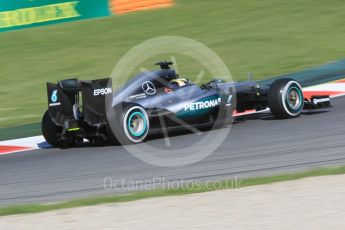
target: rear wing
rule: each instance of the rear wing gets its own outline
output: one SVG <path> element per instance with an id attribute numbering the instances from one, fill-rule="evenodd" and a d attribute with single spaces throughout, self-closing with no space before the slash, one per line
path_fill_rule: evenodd
<path id="1" fill-rule="evenodd" d="M 77 126 L 78 121 L 82 119 L 90 125 L 95 126 L 106 122 L 106 107 L 105 102 L 106 95 L 112 94 L 113 91 L 111 78 L 102 79 L 87 81 L 81 81 L 77 79 L 60 80 L 57 84 L 51 83 L 47 83 L 48 111 L 50 116 L 56 125 L 66 127 Z M 79 102 L 81 97 L 81 103 Z"/>

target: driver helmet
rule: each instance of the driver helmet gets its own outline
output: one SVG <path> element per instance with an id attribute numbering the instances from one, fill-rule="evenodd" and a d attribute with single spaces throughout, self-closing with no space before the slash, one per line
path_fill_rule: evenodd
<path id="1" fill-rule="evenodd" d="M 169 82 L 179 87 L 181 87 L 187 85 L 189 81 L 187 79 L 182 78 L 178 79 L 175 79 Z"/>

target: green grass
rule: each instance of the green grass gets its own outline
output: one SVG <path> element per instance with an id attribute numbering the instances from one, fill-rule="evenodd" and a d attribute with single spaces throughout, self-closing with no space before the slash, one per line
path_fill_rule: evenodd
<path id="1" fill-rule="evenodd" d="M 197 184 L 197 186 L 184 186 L 184 188 L 166 189 L 167 190 L 160 189 L 148 191 L 131 193 L 131 194 L 118 195 L 105 197 L 91 198 L 83 199 L 53 204 L 34 204 L 14 206 L 0 208 L 0 216 L 19 214 L 25 214 L 43 212 L 47 211 L 94 205 L 108 203 L 115 203 L 126 202 L 156 197 L 171 196 L 182 195 L 206 192 L 223 189 L 233 189 L 238 187 L 232 186 L 236 184 L 232 181 L 222 181 L 221 183 L 213 184 Z M 299 173 L 287 174 L 264 177 L 239 180 L 238 182 L 239 187 L 244 187 L 267 184 L 286 181 L 318 176 L 345 174 L 345 166 L 341 167 L 331 168 L 322 168 Z"/>
<path id="2" fill-rule="evenodd" d="M 248 0 L 244 1 L 230 0 L 178 0 L 173 8 L 141 12 L 101 19 L 76 22 L 3 33 L 0 34 L 0 128 L 39 121 L 46 107 L 46 95 L 45 82 L 77 76 L 83 79 L 88 79 L 109 76 L 117 61 L 131 48 L 144 40 L 163 35 L 177 35 L 195 39 L 207 45 L 221 57 L 230 69 L 236 80 L 244 79 L 249 71 L 254 72 L 256 80 L 305 68 L 329 61 L 343 58 L 345 49 L 344 2 L 340 0 L 321 1 L 309 0 L 291 0 L 287 1 L 265 0 Z M 193 77 L 197 75 L 196 66 L 179 61 L 180 72 Z"/>
<path id="3" fill-rule="evenodd" d="M 39 123 L 30 123 L 32 124 L 27 124 L 9 127 L 4 128 L 0 128 L 0 141 L 10 140 L 12 139 L 23 138 L 38 135 L 42 134 L 41 133 L 41 124 Z"/>

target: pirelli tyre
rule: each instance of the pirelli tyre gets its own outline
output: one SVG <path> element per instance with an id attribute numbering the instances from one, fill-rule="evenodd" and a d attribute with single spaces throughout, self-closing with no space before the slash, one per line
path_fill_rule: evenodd
<path id="1" fill-rule="evenodd" d="M 133 104 L 131 104 L 126 106 L 122 109 L 117 108 L 115 111 L 116 118 L 114 122 L 116 122 L 115 129 L 112 129 L 114 137 L 115 137 L 118 143 L 123 145 L 134 144 L 142 142 L 146 139 L 150 128 L 150 124 L 148 115 L 145 109 L 140 106 Z M 118 107 L 123 107 L 122 105 Z"/>
<path id="2" fill-rule="evenodd" d="M 69 138 L 62 139 L 59 134 L 61 134 L 62 130 L 62 127 L 57 126 L 52 120 L 50 116 L 49 115 L 48 111 L 46 111 L 42 119 L 41 126 L 42 135 L 48 143 L 56 147 L 61 147 L 61 148 L 73 146 L 75 143 L 76 145 L 76 140 L 77 138 L 73 136 L 67 137 Z"/>
<path id="3" fill-rule="evenodd" d="M 272 113 L 276 118 L 285 119 L 292 118 L 296 117 L 300 115 L 304 106 L 304 98 L 302 88 L 297 82 L 291 79 L 279 79 L 274 82 L 271 86 L 268 95 L 268 105 Z"/>

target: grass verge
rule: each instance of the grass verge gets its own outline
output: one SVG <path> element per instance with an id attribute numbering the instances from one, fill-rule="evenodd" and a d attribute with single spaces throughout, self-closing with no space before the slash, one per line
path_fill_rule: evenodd
<path id="1" fill-rule="evenodd" d="M 132 201 L 155 197 L 172 196 L 206 192 L 224 189 L 229 189 L 234 188 L 233 181 L 223 181 L 215 186 L 214 184 L 210 183 L 199 184 L 198 186 L 183 186 L 184 188 L 169 189 L 165 190 L 161 189 L 139 192 L 128 194 L 94 198 L 81 199 L 65 202 L 54 204 L 33 204 L 14 206 L 0 208 L 0 216 L 19 214 L 26 214 L 43 212 L 47 211 L 94 205 L 108 203 L 116 203 Z M 340 167 L 328 168 L 322 168 L 298 173 L 286 174 L 263 177 L 241 179 L 238 185 L 241 187 L 245 187 L 257 185 L 261 185 L 305 178 L 318 176 L 333 175 L 345 174 L 345 165 Z"/>
<path id="2" fill-rule="evenodd" d="M 29 124 L 21 125 L 10 127 L 4 128 L 0 128 L 0 141 L 11 140 L 11 139 L 22 138 L 38 135 L 40 135 L 42 134 L 41 129 L 41 123 L 33 123 Z"/>

